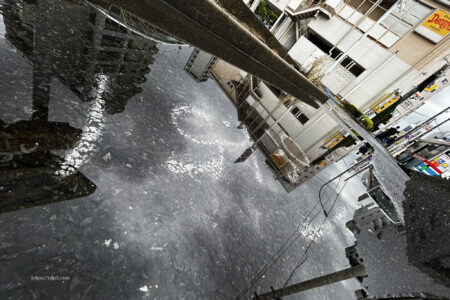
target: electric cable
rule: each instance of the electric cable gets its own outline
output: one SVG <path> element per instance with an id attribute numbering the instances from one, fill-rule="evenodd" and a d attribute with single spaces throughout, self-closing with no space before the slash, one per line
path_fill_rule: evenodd
<path id="1" fill-rule="evenodd" d="M 266 263 L 260 270 L 253 278 L 249 283 L 250 287 L 248 286 L 239 294 L 238 298 L 243 294 L 247 292 L 256 281 L 260 279 L 267 269 L 271 267 L 279 258 L 283 254 L 284 254 L 301 235 L 299 231 L 301 226 L 297 226 L 297 227 L 293 232 L 288 238 L 270 259 Z M 320 202 L 316 202 L 315 204 L 309 212 L 303 219 L 303 223 L 308 219 L 315 209 Z M 290 239 L 294 236 L 296 232 L 298 233 L 294 240 L 289 244 L 287 248 L 283 250 L 287 243 L 288 244 Z M 310 225 L 311 223 L 317 216 L 320 211 L 319 210 L 316 214 L 306 226 Z M 326 201 L 328 202 L 333 192 L 331 192 L 330 195 Z M 333 189 L 335 190 L 339 184 Z M 323 182 L 320 178 L 319 180 Z"/>
<path id="2" fill-rule="evenodd" d="M 430 118 L 429 117 L 425 115 L 414 110 L 413 112 L 426 118 L 426 120 Z"/>
<path id="3" fill-rule="evenodd" d="M 246 286 L 239 294 L 236 299 L 238 299 L 244 294 L 248 292 L 251 288 L 265 273 L 272 265 L 276 263 L 281 256 L 285 253 L 302 234 L 300 231 L 300 227 L 305 227 L 304 223 L 313 212 L 319 203 L 323 206 L 320 196 L 318 200 L 309 212 L 304 218 L 301 225 L 299 225 L 282 245 L 276 252 L 264 265 L 260 270 L 250 281 Z M 341 180 L 342 172 L 338 183 L 328 197 L 325 204 L 327 204 L 331 199 L 332 194 L 336 192 Z M 314 216 L 310 220 L 306 226 L 308 226 L 315 220 L 322 210 L 318 210 Z M 342 187 L 341 190 L 336 196 L 335 202 L 340 193 L 343 189 Z M 347 163 L 344 158 L 343 160 L 347 168 L 348 167 Z M 326 217 L 320 226 L 321 227 L 326 219 Z M 328 217 L 328 213 L 324 210 L 324 211 Z M 360 162 L 354 166 L 358 165 L 363 162 Z M 290 241 L 294 236 L 296 237 L 291 241 Z M 321 190 L 324 186 L 322 184 Z M 344 173 L 348 171 L 347 169 Z M 333 180 L 337 178 L 336 176 Z M 320 182 L 322 180 L 319 178 Z M 295 232 L 297 235 L 295 236 Z"/>
<path id="4" fill-rule="evenodd" d="M 301 227 L 306 227 L 310 225 L 317 217 L 320 214 L 321 210 L 317 210 L 316 214 L 311 218 L 307 225 L 304 225 L 304 223 L 313 212 L 319 203 L 317 200 L 313 207 L 305 217 L 301 225 L 299 225 L 289 237 L 277 251 L 252 279 L 240 293 L 237 297 L 238 299 L 244 294 L 248 292 L 251 288 L 264 274 L 287 250 L 291 248 L 294 243 L 302 234 L 300 230 Z M 331 195 L 335 192 L 338 185 L 336 185 L 335 189 L 326 200 L 326 205 L 331 199 Z M 289 241 L 295 234 L 296 232 L 297 234 L 293 240 L 289 242 Z M 319 227 L 319 231 L 323 224 L 326 219 L 326 217 Z M 282 248 L 287 245 L 285 249 Z"/>
<path id="5" fill-rule="evenodd" d="M 258 281 L 271 266 L 285 253 L 302 234 L 300 230 L 301 226 L 305 227 L 311 224 L 312 221 L 317 217 L 320 210 L 318 211 L 306 226 L 303 224 L 298 226 L 290 236 L 269 260 L 252 279 L 240 293 L 237 297 L 238 300 L 243 294 L 249 291 L 254 284 Z M 304 223 L 312 213 L 315 209 L 319 203 L 317 201 L 309 212 L 307 216 L 305 216 L 302 223 Z M 290 239 L 294 236 L 296 232 L 297 234 L 291 242 Z M 285 250 L 283 248 L 286 246 Z"/>
<path id="6" fill-rule="evenodd" d="M 285 282 L 283 286 L 284 287 L 286 286 L 293 276 L 298 269 L 306 262 L 307 258 L 307 254 L 309 250 L 313 244 L 315 240 L 316 239 L 312 239 L 310 243 L 309 243 L 301 257 L 300 256 L 299 262 L 294 268 L 291 272 L 288 278 Z M 339 192 L 337 193 L 335 198 L 327 214 L 318 229 L 317 232 L 320 231 L 321 228 L 327 219 L 330 214 L 336 203 L 338 198 L 342 192 L 348 182 L 346 180 Z M 325 202 L 327 203 L 330 198 Z M 305 257 L 304 259 L 302 258 Z"/>
<path id="7" fill-rule="evenodd" d="M 441 132 L 440 126 L 437 122 L 437 120 L 434 120 L 436 124 L 436 126 L 438 129 L 443 139 L 445 136 L 442 131 Z"/>
<path id="8" fill-rule="evenodd" d="M 446 137 L 445 136 L 441 130 L 439 125 L 438 124 L 437 119 L 432 120 L 435 122 L 437 126 L 436 127 L 439 131 L 442 137 Z M 413 112 L 422 116 L 426 118 L 427 121 L 429 119 L 429 117 L 416 111 L 413 111 Z"/>

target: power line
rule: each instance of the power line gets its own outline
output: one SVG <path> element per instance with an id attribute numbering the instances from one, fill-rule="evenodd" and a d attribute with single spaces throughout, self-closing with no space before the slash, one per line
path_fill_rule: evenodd
<path id="1" fill-rule="evenodd" d="M 271 258 L 261 269 L 252 279 L 240 293 L 237 297 L 238 300 L 243 294 L 244 294 L 250 290 L 251 288 L 278 259 L 285 253 L 300 236 L 300 234 L 296 234 L 298 235 L 289 243 L 285 249 L 282 248 L 288 243 L 290 239 L 286 240 L 286 241 Z M 300 229 L 300 227 L 296 227 L 298 228 L 294 231 L 294 235 L 290 236 L 294 236 L 296 232 Z"/>
<path id="2" fill-rule="evenodd" d="M 282 245 L 270 259 L 265 264 L 240 293 L 237 297 L 238 300 L 242 295 L 248 292 L 272 265 L 276 263 L 281 256 L 290 248 L 291 248 L 294 243 L 302 234 L 300 230 L 301 227 L 305 227 L 310 225 L 317 217 L 321 212 L 320 208 L 316 213 L 310 220 L 307 225 L 299 225 Z M 317 200 L 315 204 L 309 212 L 304 218 L 302 223 L 304 223 L 310 216 L 319 204 Z M 331 196 L 335 191 L 339 184 L 338 182 L 333 192 L 331 192 L 329 197 L 327 198 L 326 203 L 327 203 L 331 200 Z M 322 226 L 326 218 L 325 218 L 320 227 Z"/>
<path id="3" fill-rule="evenodd" d="M 415 110 L 413 112 L 426 118 L 427 120 L 429 117 L 423 114 L 418 112 Z"/>
<path id="4" fill-rule="evenodd" d="M 341 189 L 337 195 L 329 210 L 327 214 L 328 214 L 328 217 L 334 207 L 336 203 L 338 198 L 342 192 L 348 182 L 349 181 L 345 181 L 345 182 Z"/>
<path id="5" fill-rule="evenodd" d="M 240 293 L 237 297 L 237 299 L 244 294 L 250 290 L 254 285 L 264 274 L 282 255 L 286 252 L 301 235 L 300 230 L 301 226 L 297 226 L 297 227 L 294 231 L 289 237 L 270 259 L 260 270 L 252 279 Z M 312 213 L 319 203 L 317 201 L 306 217 L 304 218 L 303 222 L 305 222 Z M 313 220 L 318 216 L 317 212 L 316 215 L 310 220 Z M 312 222 L 310 221 L 308 225 Z M 296 232 L 298 234 L 295 236 Z"/>
<path id="6" fill-rule="evenodd" d="M 307 254 L 308 251 L 312 244 L 313 244 L 314 240 L 311 240 L 311 241 L 308 245 L 304 253 L 300 258 L 301 262 L 298 264 L 296 266 L 290 274 L 288 278 L 285 282 L 283 286 L 284 287 L 286 286 L 293 276 L 297 270 L 299 268 L 306 262 L 308 257 Z M 302 258 L 305 257 L 304 259 Z"/>
<path id="7" fill-rule="evenodd" d="M 310 220 L 306 226 L 304 224 L 319 204 L 319 203 L 323 206 L 319 192 L 319 199 L 314 205 L 306 216 L 303 218 L 302 225 L 297 226 L 297 227 L 291 234 L 288 238 L 275 253 L 263 266 L 258 272 L 249 282 L 245 287 L 239 294 L 236 299 L 239 299 L 243 295 L 248 292 L 265 273 L 272 265 L 276 263 L 281 256 L 287 251 L 302 234 L 300 230 L 301 227 L 305 227 L 310 225 L 317 217 L 321 212 L 320 208 L 316 213 Z M 339 185 L 340 185 L 341 177 L 348 169 L 342 173 L 338 176 L 340 178 L 333 190 L 329 195 L 325 203 L 326 205 L 330 201 L 332 196 L 336 191 Z M 336 197 L 332 206 L 333 207 L 343 188 L 341 188 L 340 192 L 336 194 Z M 337 176 L 330 181 L 322 185 L 320 191 L 321 193 L 322 188 L 332 181 L 337 178 Z M 320 228 L 326 220 L 326 217 L 319 227 Z M 323 180 L 317 175 L 319 181 L 323 182 Z M 344 162 L 348 168 L 348 166 L 344 158 Z M 307 248 L 308 250 L 312 244 L 311 243 Z"/>
<path id="8" fill-rule="evenodd" d="M 336 196 L 335 200 L 334 201 L 327 214 L 329 215 L 334 207 L 336 203 L 338 198 L 342 192 L 348 182 L 349 181 L 347 180 L 351 178 L 347 178 L 347 179 L 342 187 Z M 346 162 L 345 163 L 345 159 L 343 159 L 344 162 L 347 168 L 348 168 L 348 166 Z"/>
<path id="9" fill-rule="evenodd" d="M 440 126 L 437 122 L 437 120 L 434 120 L 440 133 L 443 138 L 445 137 L 445 136 L 442 131 L 441 132 Z"/>
<path id="10" fill-rule="evenodd" d="M 440 127 L 437 122 L 437 119 L 434 119 L 434 123 L 435 122 L 437 126 L 436 127 L 439 131 L 442 137 L 444 137 L 445 136 L 441 130 Z M 429 117 L 425 115 L 414 110 L 413 112 L 424 117 L 425 117 L 428 121 Z"/>
<path id="11" fill-rule="evenodd" d="M 310 248 L 313 244 L 315 240 L 316 239 L 312 239 L 310 243 L 309 243 L 301 257 L 300 256 L 299 262 L 294 269 L 293 269 L 288 278 L 285 282 L 283 286 L 284 287 L 286 286 L 295 273 L 306 261 L 308 257 L 307 254 Z M 330 214 L 336 203 L 338 198 L 348 182 L 346 180 L 339 192 L 337 193 L 335 198 L 327 214 L 318 229 L 317 232 L 320 231 L 321 228 L 327 219 Z M 328 203 L 330 198 L 328 198 L 326 202 L 327 203 Z M 302 258 L 305 257 L 304 259 Z"/>
<path id="12" fill-rule="evenodd" d="M 354 165 L 342 172 L 341 173 L 330 180 L 323 185 L 321 187 L 319 190 L 319 203 L 321 204 L 322 210 L 325 216 L 328 216 L 321 198 L 321 192 L 324 187 L 339 177 L 339 179 L 342 175 L 351 170 L 354 169 L 360 165 L 364 163 L 372 157 L 370 156 L 367 157 L 367 158 L 360 161 Z M 344 161 L 347 167 L 347 165 L 345 161 L 345 159 Z"/>

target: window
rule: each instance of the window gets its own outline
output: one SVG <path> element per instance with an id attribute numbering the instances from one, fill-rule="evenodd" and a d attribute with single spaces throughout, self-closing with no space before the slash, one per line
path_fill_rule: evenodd
<path id="1" fill-rule="evenodd" d="M 399 18 L 393 15 L 390 15 L 386 17 L 386 18 L 382 23 L 385 27 L 397 35 L 401 37 L 405 35 L 412 27 L 411 25 L 405 22 L 404 22 Z"/>
<path id="2" fill-rule="evenodd" d="M 295 106 L 291 111 L 294 116 L 303 124 L 305 124 L 309 119 L 301 112 L 299 108 Z"/>
<path id="3" fill-rule="evenodd" d="M 300 109 L 296 106 L 294 104 L 293 110 L 292 108 L 291 113 L 303 124 L 305 124 L 309 120 L 306 115 L 302 113 Z M 292 100 L 288 100 L 284 102 L 284 106 L 289 109 L 292 107 Z"/>
<path id="4" fill-rule="evenodd" d="M 352 0 L 348 0 L 350 1 L 345 1 L 348 5 L 352 7 L 353 9 L 358 10 L 359 13 L 364 14 L 368 13 L 369 18 L 375 21 L 379 19 L 385 12 L 388 9 L 396 2 L 391 0 L 383 1 L 379 4 L 375 6 L 372 5 L 377 1 Z"/>
<path id="5" fill-rule="evenodd" d="M 310 31 L 304 36 L 312 43 L 321 50 L 327 54 L 333 47 L 333 45 L 324 39 L 316 33 L 312 31 Z M 340 65 L 347 69 L 351 73 L 357 77 L 366 70 L 360 65 L 349 57 L 347 57 L 339 63 Z M 331 52 L 331 58 L 337 60 L 343 53 L 342 51 L 335 47 Z"/>
<path id="6" fill-rule="evenodd" d="M 227 84 L 230 89 L 233 89 L 234 87 L 234 83 L 233 85 L 232 81 L 227 81 Z"/>
<path id="7" fill-rule="evenodd" d="M 395 9 L 392 13 L 383 20 L 382 24 L 391 31 L 401 37 L 402 37 L 413 27 L 417 24 L 425 17 L 431 12 L 431 8 L 420 2 L 415 0 L 404 3 L 402 10 Z"/>

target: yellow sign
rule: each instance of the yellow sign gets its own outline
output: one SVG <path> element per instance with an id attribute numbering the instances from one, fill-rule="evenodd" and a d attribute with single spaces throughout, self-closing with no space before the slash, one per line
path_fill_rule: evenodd
<path id="1" fill-rule="evenodd" d="M 427 28 L 427 29 L 431 30 L 444 37 L 449 33 L 450 29 L 450 15 L 445 11 L 438 9 L 429 17 L 429 18 L 422 23 L 422 26 Z"/>
<path id="2" fill-rule="evenodd" d="M 397 94 L 395 93 L 389 93 L 380 100 L 370 108 L 378 114 L 390 106 L 398 100 L 399 100 L 399 97 L 395 95 Z"/>
<path id="3" fill-rule="evenodd" d="M 276 168 L 281 168 L 283 166 L 287 163 L 287 159 L 285 158 L 283 154 L 276 150 L 270 156 L 272 160 L 275 164 L 278 167 Z"/>
<path id="4" fill-rule="evenodd" d="M 329 145 L 328 145 L 327 149 L 329 150 L 331 149 L 339 143 L 339 142 L 343 140 L 343 137 L 342 136 L 338 136 L 336 140 L 335 140 Z"/>
<path id="5" fill-rule="evenodd" d="M 326 141 L 324 145 L 324 147 L 328 149 L 329 150 L 335 146 L 337 144 L 344 139 L 343 135 L 339 132 L 337 133 Z"/>
<path id="6" fill-rule="evenodd" d="M 381 112 L 390 106 L 394 103 L 400 98 L 397 97 L 395 97 L 391 99 L 390 100 L 383 104 L 383 106 L 379 107 L 376 111 L 377 114 Z"/>
<path id="7" fill-rule="evenodd" d="M 430 86 L 429 86 L 424 89 L 425 91 L 432 92 L 437 88 L 437 85 L 435 84 Z"/>

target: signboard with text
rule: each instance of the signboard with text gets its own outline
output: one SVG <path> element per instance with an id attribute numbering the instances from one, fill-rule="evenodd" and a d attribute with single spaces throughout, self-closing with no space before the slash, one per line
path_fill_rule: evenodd
<path id="1" fill-rule="evenodd" d="M 412 168 L 418 171 L 427 175 L 434 176 L 438 176 L 450 171 L 450 167 L 449 166 L 450 162 L 450 158 L 447 154 L 442 154 L 429 161 L 422 159 L 421 158 L 422 162 Z"/>
<path id="2" fill-rule="evenodd" d="M 285 154 L 281 149 L 278 149 L 274 151 L 270 156 L 277 168 L 281 168 L 282 167 L 286 164 L 288 159 L 287 158 Z"/>
<path id="3" fill-rule="evenodd" d="M 393 104 L 398 100 L 401 98 L 398 95 L 397 90 L 394 91 L 394 92 L 386 94 L 386 95 L 379 100 L 373 105 L 371 107 L 365 114 L 369 116 L 369 118 L 372 118 L 376 116 L 373 114 L 378 114 L 389 107 Z"/>
<path id="4" fill-rule="evenodd" d="M 329 150 L 331 149 L 344 139 L 344 136 L 345 132 L 343 129 L 335 134 L 330 138 L 326 140 L 323 146 L 325 148 Z"/>
<path id="5" fill-rule="evenodd" d="M 438 9 L 434 12 L 423 22 L 415 29 L 416 33 L 420 34 L 432 42 L 437 43 L 447 36 L 450 30 L 450 14 L 444 10 Z"/>

